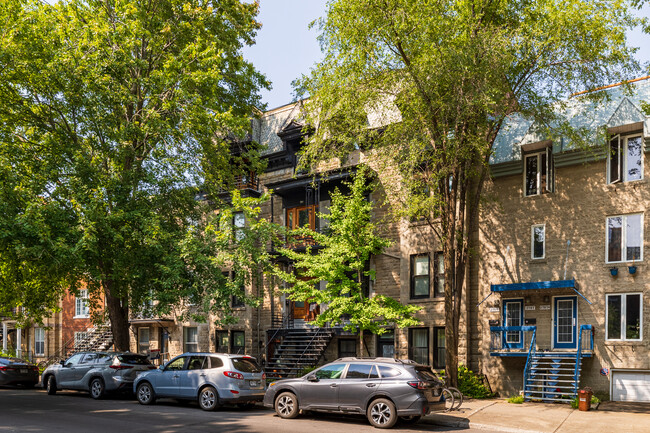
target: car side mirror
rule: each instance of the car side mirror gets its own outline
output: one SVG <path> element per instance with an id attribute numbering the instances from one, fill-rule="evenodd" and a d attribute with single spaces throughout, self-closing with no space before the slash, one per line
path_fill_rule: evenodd
<path id="1" fill-rule="evenodd" d="M 317 376 L 313 373 L 307 375 L 306 379 L 311 382 L 318 382 L 319 380 Z"/>
<path id="2" fill-rule="evenodd" d="M 65 360 L 61 360 L 60 362 L 59 360 L 59 363 L 61 366 L 65 366 Z"/>

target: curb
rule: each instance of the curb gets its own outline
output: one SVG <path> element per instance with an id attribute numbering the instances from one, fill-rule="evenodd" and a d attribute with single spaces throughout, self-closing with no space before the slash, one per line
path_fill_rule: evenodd
<path id="1" fill-rule="evenodd" d="M 528 430 L 509 427 L 496 425 L 475 423 L 466 418 L 459 418 L 458 420 L 436 419 L 429 419 L 423 418 L 421 422 L 427 424 L 449 427 L 466 429 L 470 428 L 482 430 L 493 430 L 509 433 L 545 433 L 537 430 Z"/>

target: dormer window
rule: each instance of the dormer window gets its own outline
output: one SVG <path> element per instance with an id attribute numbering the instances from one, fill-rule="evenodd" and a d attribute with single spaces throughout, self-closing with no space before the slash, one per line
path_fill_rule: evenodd
<path id="1" fill-rule="evenodd" d="M 539 195 L 554 191 L 554 168 L 552 150 L 552 146 L 545 146 L 543 149 L 528 153 L 524 155 L 524 192 L 525 196 L 530 196 Z"/>
<path id="2" fill-rule="evenodd" d="M 612 183 L 625 182 L 643 179 L 643 139 L 641 135 L 627 136 L 616 135 L 610 139 L 608 157 L 607 182 Z"/>

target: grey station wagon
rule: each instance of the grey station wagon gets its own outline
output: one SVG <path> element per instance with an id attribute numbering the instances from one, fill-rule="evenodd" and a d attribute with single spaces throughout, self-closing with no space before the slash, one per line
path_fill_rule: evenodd
<path id="1" fill-rule="evenodd" d="M 149 362 L 147 356 L 128 352 L 87 352 L 74 354 L 66 360 L 48 367 L 42 374 L 42 382 L 48 394 L 53 395 L 58 390 L 69 389 L 73 390 L 88 391 L 93 399 L 102 398 L 106 392 L 117 391 L 131 391 L 133 382 L 137 375 L 142 372 L 157 368 Z"/>
<path id="2" fill-rule="evenodd" d="M 173 359 L 159 369 L 139 375 L 134 384 L 134 390 L 139 403 L 146 405 L 154 403 L 157 398 L 168 397 L 184 400 L 198 400 L 199 406 L 204 410 L 212 410 L 225 403 L 247 405 L 263 400 L 266 383 L 266 376 L 254 358 L 249 356 L 214 353 L 191 353 L 187 352 Z"/>
<path id="3" fill-rule="evenodd" d="M 444 403 L 441 399 L 443 384 L 435 375 L 429 366 L 419 365 L 412 361 L 386 358 L 341 358 L 299 378 L 281 380 L 270 384 L 264 398 L 264 406 L 274 408 L 280 418 L 295 418 L 301 410 L 365 414 L 371 425 L 380 428 L 389 428 L 395 425 L 399 417 L 406 422 L 415 422 L 435 408 L 444 409 Z"/>

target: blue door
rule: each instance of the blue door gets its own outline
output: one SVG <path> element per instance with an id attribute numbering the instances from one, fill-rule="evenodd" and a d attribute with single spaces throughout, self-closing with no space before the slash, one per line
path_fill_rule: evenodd
<path id="1" fill-rule="evenodd" d="M 561 349 L 577 349 L 577 297 L 556 297 L 554 300 L 553 343 L 553 347 Z"/>
<path id="2" fill-rule="evenodd" d="M 503 324 L 507 327 L 519 327 L 523 326 L 523 300 L 519 299 L 517 300 L 503 300 Z M 519 331 L 504 331 L 502 339 L 504 348 L 523 348 L 523 332 Z"/>

